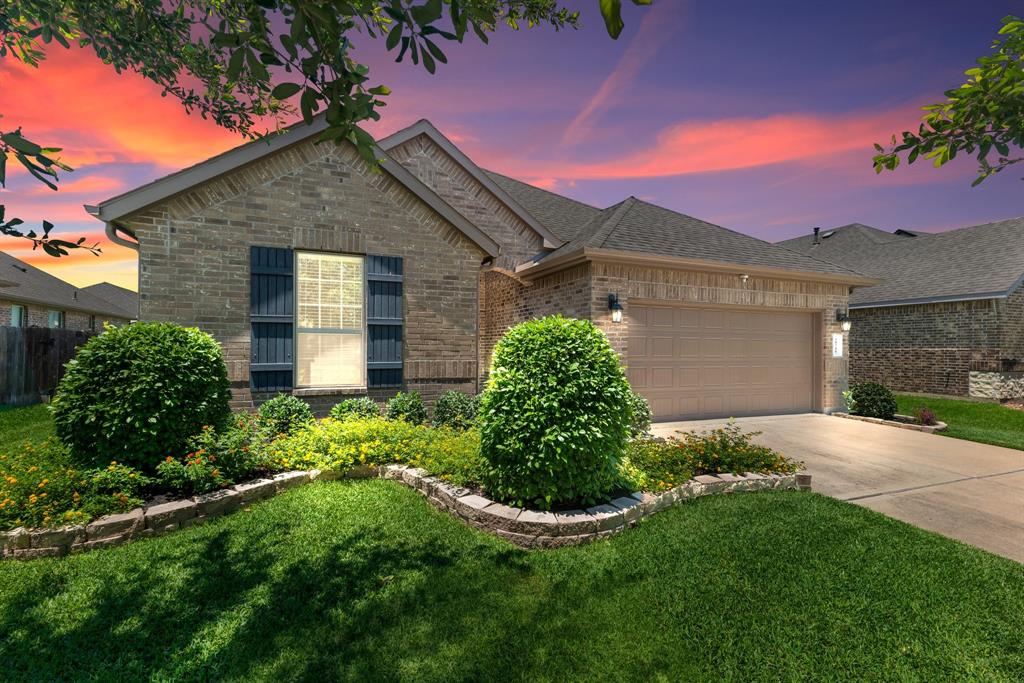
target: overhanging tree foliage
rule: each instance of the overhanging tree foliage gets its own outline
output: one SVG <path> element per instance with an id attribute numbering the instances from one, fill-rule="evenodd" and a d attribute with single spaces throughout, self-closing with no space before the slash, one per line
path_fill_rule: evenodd
<path id="1" fill-rule="evenodd" d="M 352 142 L 369 163 L 375 163 L 372 139 L 358 124 L 378 119 L 389 89 L 383 85 L 369 86 L 369 68 L 352 57 L 353 38 L 384 39 L 388 51 L 397 52 L 396 62 L 408 58 L 431 73 L 448 60 L 441 46 L 447 40 L 461 43 L 470 32 L 486 43 L 500 22 L 514 29 L 548 24 L 556 30 L 579 27 L 579 15 L 559 5 L 556 0 L 110 0 L 8 0 L 0 10 L 0 57 L 10 56 L 35 68 L 44 60 L 47 46 L 92 47 L 97 57 L 119 72 L 132 70 L 163 87 L 163 95 L 178 99 L 186 109 L 251 139 L 277 130 L 285 118 L 298 110 L 307 124 L 321 111 L 328 124 L 319 141 Z M 0 134 L 0 187 L 5 181 L 3 162 L 11 155 L 35 177 L 56 190 L 57 170 L 72 171 L 54 156 L 60 148 L 45 148 L 28 140 L 19 128 Z M 21 219 L 4 220 L 0 205 L 0 232 L 29 239 L 55 257 L 85 244 L 49 238 L 51 224 L 44 221 L 41 233 L 21 231 Z M 597 0 L 609 34 L 615 39 L 622 30 L 621 0 Z M 636 5 L 649 5 L 652 0 L 630 0 Z"/>
<path id="2" fill-rule="evenodd" d="M 971 185 L 976 186 L 991 176 L 1024 161 L 1024 43 L 1024 20 L 1016 16 L 1006 16 L 998 33 L 1002 37 L 994 41 L 992 54 L 977 59 L 978 66 L 966 71 L 967 80 L 960 86 L 945 93 L 947 100 L 924 108 L 926 112 L 917 132 L 903 132 L 899 141 L 895 135 L 888 149 L 876 143 L 877 154 L 874 158 L 874 167 L 877 173 L 897 169 L 903 156 L 909 165 L 922 157 L 930 159 L 936 168 L 953 160 L 961 152 L 975 155 L 979 165 L 978 174 Z"/>

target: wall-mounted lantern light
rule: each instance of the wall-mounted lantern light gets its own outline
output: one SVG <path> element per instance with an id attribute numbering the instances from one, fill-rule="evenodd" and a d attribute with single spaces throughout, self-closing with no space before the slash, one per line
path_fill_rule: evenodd
<path id="1" fill-rule="evenodd" d="M 836 321 L 840 323 L 841 329 L 845 332 L 849 332 L 852 327 L 852 322 L 847 311 L 837 310 L 836 315 Z"/>
<path id="2" fill-rule="evenodd" d="M 623 308 L 619 301 L 618 295 L 615 293 L 610 293 L 608 296 L 608 307 L 612 314 L 612 319 L 613 323 L 621 323 L 622 319 L 622 315 Z"/>

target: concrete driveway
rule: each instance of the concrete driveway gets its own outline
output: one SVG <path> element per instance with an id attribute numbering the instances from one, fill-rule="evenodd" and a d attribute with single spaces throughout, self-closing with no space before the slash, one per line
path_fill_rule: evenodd
<path id="1" fill-rule="evenodd" d="M 1020 562 L 1024 562 L 1024 452 L 904 429 L 818 414 L 794 415 L 736 419 L 745 431 L 763 431 L 758 441 L 804 463 L 812 477 L 812 490 L 872 509 L 898 519 L 965 542 Z M 656 423 L 651 430 L 658 436 L 670 436 L 680 430 L 701 430 L 723 425 L 725 420 Z"/>

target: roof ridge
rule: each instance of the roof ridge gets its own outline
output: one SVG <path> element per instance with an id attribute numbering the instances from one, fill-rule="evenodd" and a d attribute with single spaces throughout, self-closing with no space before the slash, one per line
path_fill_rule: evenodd
<path id="1" fill-rule="evenodd" d="M 610 236 L 618 226 L 622 219 L 636 204 L 638 200 L 631 195 L 617 205 L 612 205 L 615 209 L 611 215 L 593 235 L 594 246 L 599 248 L 604 246 Z M 585 243 L 592 242 L 589 238 Z"/>

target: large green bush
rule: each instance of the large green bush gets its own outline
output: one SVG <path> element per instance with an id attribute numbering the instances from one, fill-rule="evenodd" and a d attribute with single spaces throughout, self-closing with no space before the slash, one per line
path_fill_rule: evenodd
<path id="1" fill-rule="evenodd" d="M 647 401 L 643 396 L 636 392 L 630 390 L 629 397 L 631 416 L 629 430 L 630 437 L 634 438 L 638 438 L 646 435 L 649 431 L 651 424 L 652 411 Z"/>
<path id="2" fill-rule="evenodd" d="M 229 384 L 220 346 L 213 338 L 197 329 L 166 323 L 136 323 L 127 326 L 110 328 L 81 346 L 58 385 L 52 408 L 57 435 L 69 448 L 76 461 L 87 465 L 104 466 L 114 460 L 132 465 L 151 473 L 167 455 L 180 456 L 186 452 L 188 441 L 207 425 L 219 427 L 229 414 Z"/>
<path id="3" fill-rule="evenodd" d="M 852 412 L 857 415 L 885 419 L 891 419 L 897 411 L 897 404 L 893 394 L 886 386 L 873 382 L 863 382 L 852 386 L 850 392 L 850 399 L 852 403 Z"/>
<path id="4" fill-rule="evenodd" d="M 512 502 L 548 508 L 559 503 L 574 501 L 593 502 L 603 497 L 614 484 L 632 416 L 629 386 L 618 358 L 604 334 L 590 322 L 554 316 L 518 324 L 495 347 L 490 379 L 480 405 L 481 450 L 490 467 L 487 484 L 492 494 Z"/>

